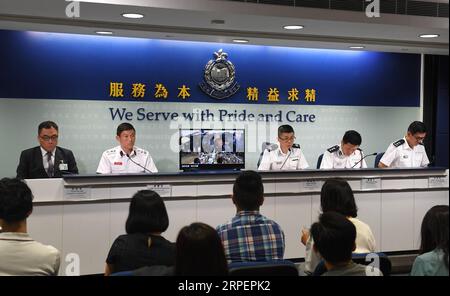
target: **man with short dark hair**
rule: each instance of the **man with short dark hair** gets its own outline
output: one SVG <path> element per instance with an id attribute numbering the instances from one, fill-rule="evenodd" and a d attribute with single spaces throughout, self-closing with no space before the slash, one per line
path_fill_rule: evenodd
<path id="1" fill-rule="evenodd" d="M 234 182 L 232 200 L 236 207 L 237 213 L 235 217 L 229 223 L 223 224 L 217 227 L 217 231 L 223 243 L 228 262 L 265 261 L 283 259 L 285 247 L 285 238 L 284 233 L 279 225 L 273 221 L 260 214 L 259 210 L 264 202 L 264 190 L 261 177 L 259 174 L 253 171 L 243 171 Z"/>
<path id="2" fill-rule="evenodd" d="M 429 160 L 423 145 L 423 140 L 425 139 L 427 131 L 424 123 L 419 121 L 414 121 L 409 126 L 405 137 L 390 144 L 380 161 L 378 165 L 379 168 L 399 168 L 422 167 L 427 167 L 429 163 Z"/>
<path id="3" fill-rule="evenodd" d="M 359 147 L 362 142 L 362 137 L 356 130 L 350 130 L 345 132 L 340 144 L 331 147 L 324 152 L 321 164 L 319 169 L 333 169 L 356 168 L 367 168 L 367 164 L 363 158 L 364 157 L 362 151 Z"/>
<path id="4" fill-rule="evenodd" d="M 57 275 L 60 264 L 60 252 L 52 246 L 47 246 L 33 240 L 27 233 L 27 219 L 32 212 L 33 207 L 32 202 L 33 197 L 30 189 L 24 182 L 18 179 L 13 179 L 5 178 L 0 181 L 0 224 L 2 232 L 0 232 L 0 276 L 7 275 L 25 276 L 26 275 Z"/>
<path id="5" fill-rule="evenodd" d="M 78 174 L 78 170 L 74 155 L 70 150 L 57 146 L 58 143 L 59 131 L 57 124 L 51 121 L 45 121 L 40 124 L 38 128 L 38 134 L 37 139 L 40 145 L 39 146 L 22 151 L 17 169 L 17 178 L 22 179 L 51 178 L 60 178 L 65 174 Z"/>
<path id="6" fill-rule="evenodd" d="M 352 261 L 352 253 L 356 248 L 356 229 L 353 223 L 343 215 L 336 212 L 325 212 L 319 218 L 319 222 L 314 223 L 311 227 L 310 232 L 314 241 L 314 250 L 319 253 L 325 261 L 325 266 L 327 270 L 322 276 L 359 276 L 382 275 L 381 271 L 374 267 L 357 264 Z"/>
<path id="7" fill-rule="evenodd" d="M 309 166 L 299 144 L 293 144 L 296 139 L 294 129 L 289 125 L 283 125 L 278 128 L 278 145 L 274 144 L 265 149 L 260 163 L 257 170 L 299 170 L 308 168 Z"/>
<path id="8" fill-rule="evenodd" d="M 145 150 L 135 146 L 136 134 L 135 128 L 129 123 L 122 123 L 117 127 L 116 138 L 120 145 L 111 149 L 106 150 L 102 155 L 97 169 L 97 173 L 102 174 L 138 173 L 157 173 L 158 171 L 149 152 Z"/>

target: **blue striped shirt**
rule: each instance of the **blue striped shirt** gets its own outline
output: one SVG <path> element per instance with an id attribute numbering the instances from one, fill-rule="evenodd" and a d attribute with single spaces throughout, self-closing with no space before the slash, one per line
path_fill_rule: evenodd
<path id="1" fill-rule="evenodd" d="M 223 224 L 217 227 L 217 231 L 222 240 L 228 262 L 229 263 L 235 262 L 279 260 L 283 259 L 285 247 L 285 238 L 284 233 L 278 224 L 262 215 L 257 211 L 240 211 L 229 223 Z"/>

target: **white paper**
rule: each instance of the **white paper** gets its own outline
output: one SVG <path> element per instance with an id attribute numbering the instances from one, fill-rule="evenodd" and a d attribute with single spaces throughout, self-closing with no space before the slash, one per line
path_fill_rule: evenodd
<path id="1" fill-rule="evenodd" d="M 151 185 L 147 185 L 147 188 L 148 190 L 152 190 L 159 194 L 162 197 L 171 197 L 172 195 L 172 186 L 169 184 L 153 184 Z"/>
<path id="2" fill-rule="evenodd" d="M 301 185 L 301 191 L 321 191 L 324 181 L 312 180 L 308 180 L 306 181 L 302 181 L 300 187 Z"/>
<path id="3" fill-rule="evenodd" d="M 361 180 L 361 190 L 381 190 L 381 178 L 364 178 L 362 179 Z"/>
<path id="4" fill-rule="evenodd" d="M 446 187 L 446 177 L 429 177 L 428 182 L 428 187 L 431 188 L 437 188 Z"/>
<path id="5" fill-rule="evenodd" d="M 91 188 L 89 187 L 65 187 L 64 190 L 64 199 L 68 199 L 72 200 L 81 199 L 79 200 L 90 199 L 91 197 Z"/>

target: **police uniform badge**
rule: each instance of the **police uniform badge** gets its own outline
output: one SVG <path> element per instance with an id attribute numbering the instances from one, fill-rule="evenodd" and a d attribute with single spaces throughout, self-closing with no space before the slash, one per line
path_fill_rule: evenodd
<path id="1" fill-rule="evenodd" d="M 329 151 L 327 152 L 333 153 L 339 150 L 340 147 L 338 145 L 334 145 L 336 146 L 333 146 L 327 149 Z"/>
<path id="2" fill-rule="evenodd" d="M 403 139 L 401 139 L 397 141 L 392 144 L 396 147 L 398 147 L 404 144 L 405 142 L 405 140 Z"/>
<path id="3" fill-rule="evenodd" d="M 228 60 L 228 54 L 224 52 L 220 49 L 219 51 L 214 53 L 215 60 L 211 60 L 206 64 L 204 72 L 204 79 L 199 85 L 203 92 L 204 92 L 211 97 L 218 99 L 223 99 L 229 97 L 233 95 L 239 90 L 240 86 L 236 81 L 235 77 L 235 73 L 236 74 L 234 65 Z"/>

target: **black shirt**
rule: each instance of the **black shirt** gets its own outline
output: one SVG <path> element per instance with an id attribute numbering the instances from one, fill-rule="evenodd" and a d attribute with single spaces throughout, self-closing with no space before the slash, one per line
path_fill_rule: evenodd
<path id="1" fill-rule="evenodd" d="M 113 265 L 113 272 L 128 271 L 134 270 L 145 266 L 162 265 L 171 266 L 175 264 L 175 244 L 160 236 L 136 233 L 137 234 L 128 234 L 119 236 L 114 242 L 110 250 L 106 261 L 108 265 Z"/>

